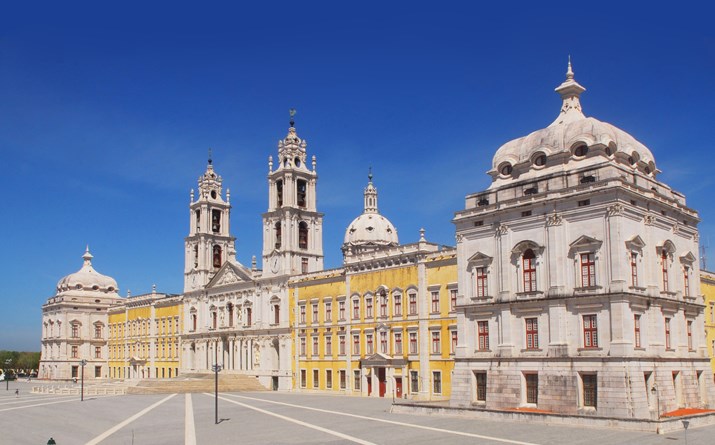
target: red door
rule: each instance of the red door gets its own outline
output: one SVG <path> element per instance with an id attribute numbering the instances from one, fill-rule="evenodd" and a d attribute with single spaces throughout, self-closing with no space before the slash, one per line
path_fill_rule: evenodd
<path id="1" fill-rule="evenodd" d="M 379 382 L 379 397 L 384 397 L 386 390 L 385 368 L 377 368 L 377 374 Z"/>
<path id="2" fill-rule="evenodd" d="M 402 378 L 400 377 L 396 377 L 395 379 L 395 383 L 396 391 L 395 389 L 396 397 L 397 398 L 402 398 Z"/>

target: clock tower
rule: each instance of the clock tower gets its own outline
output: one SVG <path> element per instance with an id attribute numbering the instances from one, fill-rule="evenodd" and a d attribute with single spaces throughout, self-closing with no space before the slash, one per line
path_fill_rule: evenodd
<path id="1" fill-rule="evenodd" d="M 291 110 L 291 117 L 288 135 L 278 143 L 278 156 L 275 165 L 272 156 L 269 157 L 268 187 L 269 191 L 268 210 L 263 216 L 263 276 L 293 275 L 323 270 L 322 228 L 323 214 L 317 211 L 316 185 L 317 181 L 316 164 L 316 156 L 312 156 L 311 165 L 307 165 L 306 141 L 299 138 L 296 132 L 294 118 L 295 110 Z"/>
<path id="2" fill-rule="evenodd" d="M 185 276 L 184 293 L 203 288 L 210 280 L 230 255 L 235 255 L 235 238 L 229 234 L 230 208 L 230 190 L 225 193 L 225 201 L 222 195 L 222 178 L 214 172 L 210 152 L 206 171 L 198 180 L 198 196 L 196 200 L 193 188 L 190 197 L 190 234 L 185 239 Z"/>

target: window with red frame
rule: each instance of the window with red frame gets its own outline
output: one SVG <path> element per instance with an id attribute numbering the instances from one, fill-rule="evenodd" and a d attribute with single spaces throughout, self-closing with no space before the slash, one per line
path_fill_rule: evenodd
<path id="1" fill-rule="evenodd" d="M 387 332 L 380 332 L 380 352 L 384 354 L 388 354 L 389 353 L 388 349 L 388 345 Z"/>
<path id="2" fill-rule="evenodd" d="M 355 334 L 354 336 L 353 334 L 353 354 L 355 355 L 359 355 L 360 353 L 360 338 L 359 334 Z"/>
<path id="3" fill-rule="evenodd" d="M 398 332 L 397 331 L 394 335 L 395 351 L 395 355 L 401 355 L 402 353 L 402 334 Z"/>
<path id="4" fill-rule="evenodd" d="M 402 295 L 397 294 L 393 296 L 394 300 L 394 316 L 402 316 Z"/>
<path id="5" fill-rule="evenodd" d="M 373 302 L 372 298 L 366 298 L 366 315 L 365 313 L 366 318 L 372 318 L 373 316 Z"/>
<path id="6" fill-rule="evenodd" d="M 667 292 L 669 289 L 668 265 L 668 254 L 664 249 L 661 254 L 661 264 L 663 292 Z"/>
<path id="7" fill-rule="evenodd" d="M 640 320 L 641 316 L 639 314 L 635 314 L 634 317 L 634 332 L 635 348 L 641 348 L 641 335 Z"/>
<path id="8" fill-rule="evenodd" d="M 360 300 L 357 299 L 353 300 L 353 319 L 359 319 L 360 317 L 360 308 L 359 301 Z"/>
<path id="9" fill-rule="evenodd" d="M 306 323 L 306 309 L 305 305 L 301 305 L 300 308 L 300 315 L 299 322 L 303 324 Z"/>
<path id="10" fill-rule="evenodd" d="M 388 316 L 388 312 L 387 307 L 388 309 L 388 298 L 385 292 L 383 291 L 380 297 L 380 316 L 382 317 L 386 317 Z"/>
<path id="11" fill-rule="evenodd" d="M 346 341 L 345 335 L 340 335 L 339 338 L 339 354 L 341 355 L 345 355 Z"/>
<path id="12" fill-rule="evenodd" d="M 339 304 L 339 320 L 345 320 L 345 301 L 340 301 Z"/>
<path id="13" fill-rule="evenodd" d="M 486 267 L 480 267 L 476 269 L 476 297 L 484 297 L 488 296 L 487 277 Z"/>
<path id="14" fill-rule="evenodd" d="M 683 293 L 684 297 L 689 297 L 690 295 L 690 285 L 689 280 L 690 268 L 687 266 L 685 266 L 684 269 L 683 281 L 684 285 Z"/>
<path id="15" fill-rule="evenodd" d="M 434 354 L 438 354 L 441 352 L 440 343 L 441 343 L 440 338 L 440 332 L 438 331 L 433 331 L 431 336 L 432 338 L 432 353 Z"/>
<path id="16" fill-rule="evenodd" d="M 409 335 L 409 353 L 412 354 L 417 354 L 418 350 L 417 339 L 417 333 L 415 332 L 410 332 Z"/>
<path id="17" fill-rule="evenodd" d="M 665 346 L 667 350 L 671 349 L 671 336 L 670 323 L 671 319 L 669 318 L 665 318 Z"/>
<path id="18" fill-rule="evenodd" d="M 489 350 L 489 330 L 488 321 L 478 321 L 478 350 Z"/>
<path id="19" fill-rule="evenodd" d="M 539 349 L 538 334 L 538 322 L 537 318 L 528 318 L 525 320 L 526 330 L 526 349 Z"/>
<path id="20" fill-rule="evenodd" d="M 440 295 L 439 291 L 435 291 L 431 292 L 431 312 L 434 313 L 439 313 L 440 311 Z"/>
<path id="21" fill-rule="evenodd" d="M 523 278 L 524 292 L 533 292 L 537 290 L 536 275 L 536 257 L 532 249 L 527 249 L 524 253 L 522 257 L 523 273 Z"/>
<path id="22" fill-rule="evenodd" d="M 687 333 L 688 350 L 693 350 L 692 326 L 692 321 L 687 321 L 686 325 Z"/>
<path id="23" fill-rule="evenodd" d="M 596 285 L 595 274 L 595 253 L 583 253 L 580 255 L 581 261 L 581 271 L 582 287 L 592 287 Z"/>
<path id="24" fill-rule="evenodd" d="M 328 356 L 332 355 L 332 336 L 330 335 L 326 335 L 325 338 L 325 355 Z"/>
<path id="25" fill-rule="evenodd" d="M 598 348 L 598 336 L 597 319 L 597 315 L 584 315 L 583 318 L 584 344 L 584 348 Z"/>
<path id="26" fill-rule="evenodd" d="M 319 319 L 318 318 L 318 305 L 319 304 L 316 303 L 312 304 L 312 323 L 318 323 Z"/>
<path id="27" fill-rule="evenodd" d="M 409 315 L 416 315 L 417 313 L 417 297 L 416 293 L 410 293 L 409 296 Z"/>
<path id="28" fill-rule="evenodd" d="M 371 355 L 374 353 L 373 346 L 373 335 L 371 334 L 367 334 L 366 337 L 366 354 Z"/>
<path id="29" fill-rule="evenodd" d="M 332 322 L 332 303 L 330 302 L 326 302 L 325 305 L 325 322 L 328 323 Z"/>
<path id="30" fill-rule="evenodd" d="M 451 353 L 455 353 L 458 342 L 458 331 L 454 330 L 452 331 L 451 332 Z"/>
<path id="31" fill-rule="evenodd" d="M 631 277 L 632 281 L 632 286 L 637 287 L 638 285 L 638 278 L 637 257 L 637 253 L 633 252 L 632 252 L 630 256 Z"/>

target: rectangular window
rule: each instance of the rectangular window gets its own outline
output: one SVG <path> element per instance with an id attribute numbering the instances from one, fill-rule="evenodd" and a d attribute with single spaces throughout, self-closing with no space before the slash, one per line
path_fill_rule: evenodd
<path id="1" fill-rule="evenodd" d="M 300 354 L 301 356 L 305 356 L 306 354 L 306 337 L 300 337 Z"/>
<path id="2" fill-rule="evenodd" d="M 538 332 L 538 318 L 525 318 L 526 332 L 526 349 L 539 349 Z"/>
<path id="3" fill-rule="evenodd" d="M 354 334 L 353 337 L 353 355 L 360 355 L 360 338 L 359 334 Z"/>
<path id="4" fill-rule="evenodd" d="M 398 317 L 403 315 L 402 314 L 402 295 L 395 295 L 393 296 L 394 300 L 394 316 Z"/>
<path id="5" fill-rule="evenodd" d="M 361 371 L 359 370 L 354 370 L 353 375 L 354 373 L 354 390 L 356 391 L 360 391 L 361 389 Z"/>
<path id="6" fill-rule="evenodd" d="M 524 292 L 534 292 L 537 290 L 536 281 L 536 258 L 534 252 L 529 248 L 522 257 L 523 273 L 523 278 Z"/>
<path id="7" fill-rule="evenodd" d="M 457 289 L 450 289 L 450 311 L 452 312 L 456 310 L 457 300 Z"/>
<path id="8" fill-rule="evenodd" d="M 327 356 L 331 356 L 332 354 L 332 335 L 327 334 L 325 337 L 325 355 Z"/>
<path id="9" fill-rule="evenodd" d="M 332 389 L 332 370 L 326 370 L 326 388 L 328 389 Z"/>
<path id="10" fill-rule="evenodd" d="M 79 366 L 73 365 L 71 369 L 71 374 L 72 378 L 78 378 L 79 370 Z"/>
<path id="11" fill-rule="evenodd" d="M 480 267 L 476 269 L 476 297 L 484 297 L 488 296 L 487 277 L 486 267 Z"/>
<path id="12" fill-rule="evenodd" d="M 534 373 L 529 373 L 525 374 L 526 396 L 526 403 L 533 404 L 538 404 L 538 374 Z"/>
<path id="13" fill-rule="evenodd" d="M 440 346 L 441 342 L 440 337 L 440 332 L 438 331 L 433 331 L 431 336 L 432 338 L 432 353 L 435 354 L 439 354 L 441 349 Z"/>
<path id="14" fill-rule="evenodd" d="M 668 267 L 668 255 L 666 251 L 662 249 L 661 259 L 661 263 L 662 281 L 663 291 L 666 292 L 669 290 Z"/>
<path id="15" fill-rule="evenodd" d="M 357 319 L 356 320 L 360 318 L 360 308 L 359 301 L 360 300 L 356 299 L 354 300 L 353 301 L 353 319 Z"/>
<path id="16" fill-rule="evenodd" d="M 331 323 L 332 321 L 332 303 L 330 302 L 326 302 L 325 305 L 325 323 Z"/>
<path id="17" fill-rule="evenodd" d="M 388 349 L 388 345 L 387 332 L 380 332 L 380 352 L 384 354 L 388 354 L 389 353 Z"/>
<path id="18" fill-rule="evenodd" d="M 584 348 L 598 348 L 598 338 L 597 319 L 597 315 L 584 315 L 583 318 L 584 344 Z"/>
<path id="19" fill-rule="evenodd" d="M 641 348 L 641 334 L 640 321 L 641 315 L 635 313 L 634 318 L 634 340 L 635 348 Z"/>
<path id="20" fill-rule="evenodd" d="M 441 394 L 442 385 L 441 382 L 441 372 L 439 371 L 433 371 L 433 393 L 436 394 Z"/>
<path id="21" fill-rule="evenodd" d="M 453 355 L 456 351 L 456 350 L 458 343 L 458 331 L 456 330 L 452 330 L 451 333 L 451 349 L 450 351 Z"/>
<path id="22" fill-rule="evenodd" d="M 691 351 L 693 350 L 692 327 L 692 321 L 687 321 L 686 325 L 688 349 Z"/>
<path id="23" fill-rule="evenodd" d="M 99 346 L 95 346 L 95 358 L 101 358 L 102 354 L 101 353 L 101 347 Z"/>
<path id="24" fill-rule="evenodd" d="M 247 326 L 251 326 L 252 324 L 252 308 L 248 307 L 250 308 L 246 308 L 246 324 Z"/>
<path id="25" fill-rule="evenodd" d="M 684 297 L 689 297 L 690 295 L 690 285 L 689 280 L 690 268 L 687 266 L 685 266 L 684 269 L 683 281 L 684 285 L 683 293 Z"/>
<path id="26" fill-rule="evenodd" d="M 367 334 L 366 337 L 366 353 L 367 355 L 371 355 L 374 353 L 373 348 L 373 335 L 371 334 Z"/>
<path id="27" fill-rule="evenodd" d="M 373 302 L 372 298 L 366 298 L 366 313 L 365 317 L 368 318 L 373 318 Z"/>
<path id="28" fill-rule="evenodd" d="M 340 301 L 339 304 L 339 320 L 344 321 L 345 319 L 345 301 Z"/>
<path id="29" fill-rule="evenodd" d="M 341 390 L 345 390 L 346 388 L 346 371 L 344 370 L 339 370 L 339 385 Z"/>
<path id="30" fill-rule="evenodd" d="M 484 351 L 489 350 L 489 330 L 488 321 L 478 321 L 478 349 Z"/>
<path id="31" fill-rule="evenodd" d="M 418 353 L 417 334 L 416 332 L 410 332 L 409 335 L 409 353 L 412 354 L 416 354 Z"/>
<path id="32" fill-rule="evenodd" d="M 434 313 L 439 313 L 440 311 L 440 295 L 439 291 L 435 291 L 431 292 L 431 312 Z"/>
<path id="33" fill-rule="evenodd" d="M 97 378 L 101 378 L 101 371 L 102 367 L 100 366 L 95 366 L 94 371 L 94 377 Z"/>
<path id="34" fill-rule="evenodd" d="M 78 351 L 78 346 L 74 345 L 72 346 L 71 347 L 71 358 L 79 358 Z"/>
<path id="35" fill-rule="evenodd" d="M 380 297 L 380 316 L 383 317 L 387 317 L 388 315 L 388 309 L 387 311 L 388 305 L 388 299 L 387 295 L 386 295 L 383 290 L 383 294 Z"/>
<path id="36" fill-rule="evenodd" d="M 317 334 L 312 336 L 312 354 L 315 356 L 317 356 L 319 352 L 318 341 L 318 336 Z"/>
<path id="37" fill-rule="evenodd" d="M 304 275 L 308 273 L 309 266 L 309 262 L 308 258 L 303 257 L 302 259 L 301 257 L 301 271 Z M 307 248 L 307 240 L 304 240 L 301 236 L 301 248 Z"/>
<path id="38" fill-rule="evenodd" d="M 586 374 L 582 375 L 583 389 L 583 405 L 586 407 L 590 407 L 597 408 L 597 375 L 593 374 Z"/>
<path id="39" fill-rule="evenodd" d="M 418 393 L 419 391 L 419 378 L 418 371 L 414 370 L 410 371 L 410 392 L 414 394 Z"/>
<path id="40" fill-rule="evenodd" d="M 346 341 L 345 335 L 340 335 L 339 338 L 339 354 L 341 355 L 345 355 Z"/>
<path id="41" fill-rule="evenodd" d="M 666 350 L 672 349 L 671 348 L 671 335 L 670 337 L 671 332 L 670 327 L 670 323 L 671 319 L 669 318 L 665 318 L 665 344 Z"/>
<path id="42" fill-rule="evenodd" d="M 399 332 L 395 332 L 394 335 L 395 348 L 394 355 L 402 355 L 402 333 Z"/>
<path id="43" fill-rule="evenodd" d="M 314 369 L 313 372 L 313 388 L 319 388 L 319 371 L 318 369 Z"/>
<path id="44" fill-rule="evenodd" d="M 96 325 L 95 326 L 95 339 L 101 339 L 102 337 L 102 326 L 98 324 Z"/>
<path id="45" fill-rule="evenodd" d="M 595 274 L 595 254 L 591 253 L 583 253 L 580 255 L 581 261 L 581 273 L 582 287 L 592 287 L 596 285 Z"/>
<path id="46" fill-rule="evenodd" d="M 71 337 L 74 338 L 79 338 L 79 325 L 77 324 L 72 324 L 71 327 Z"/>
<path id="47" fill-rule="evenodd" d="M 278 304 L 274 304 L 273 306 L 274 318 L 274 324 L 280 324 L 280 305 Z M 232 309 L 230 313 L 229 311 L 229 325 L 233 327 L 233 320 Z"/>
<path id="48" fill-rule="evenodd" d="M 632 252 L 630 256 L 631 278 L 632 282 L 632 286 L 637 287 L 638 285 L 638 276 L 637 257 L 637 253 L 633 252 Z"/>
<path id="49" fill-rule="evenodd" d="M 312 323 L 314 324 L 319 322 L 318 311 L 318 305 L 319 304 L 316 303 L 312 304 Z"/>
<path id="50" fill-rule="evenodd" d="M 415 293 L 410 293 L 409 296 L 409 315 L 416 315 L 417 313 L 417 294 Z"/>
<path id="51" fill-rule="evenodd" d="M 485 402 L 487 394 L 487 376 L 486 372 L 475 372 L 476 382 L 476 400 L 479 402 Z"/>

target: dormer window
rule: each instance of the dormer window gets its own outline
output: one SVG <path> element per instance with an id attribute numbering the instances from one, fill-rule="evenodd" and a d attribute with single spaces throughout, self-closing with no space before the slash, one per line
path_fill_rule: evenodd
<path id="1" fill-rule="evenodd" d="M 500 167 L 499 171 L 502 176 L 509 176 L 513 173 L 513 168 L 511 164 L 507 163 L 505 163 Z"/>
<path id="2" fill-rule="evenodd" d="M 588 152 L 588 146 L 584 144 L 580 144 L 575 148 L 573 152 L 574 156 L 579 157 L 585 157 Z"/>
<path id="3" fill-rule="evenodd" d="M 541 153 L 534 157 L 533 161 L 533 165 L 537 167 L 543 167 L 546 163 L 546 155 L 542 153 Z"/>

